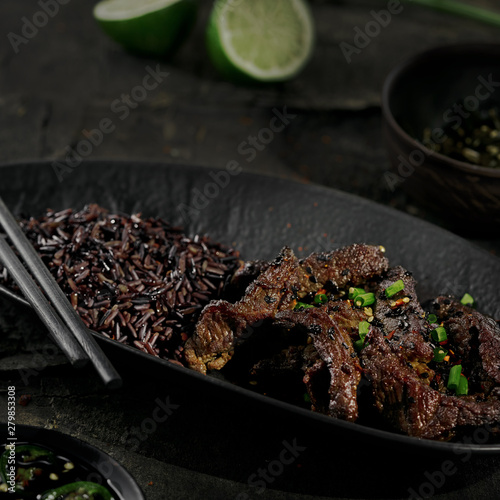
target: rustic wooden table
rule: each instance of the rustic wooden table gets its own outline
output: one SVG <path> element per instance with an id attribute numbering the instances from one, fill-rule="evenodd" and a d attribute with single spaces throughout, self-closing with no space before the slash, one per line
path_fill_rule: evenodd
<path id="1" fill-rule="evenodd" d="M 74 160 L 73 151 L 107 118 L 115 125 L 85 157 L 92 159 L 146 159 L 178 164 L 196 164 L 216 168 L 238 158 L 247 170 L 321 184 L 363 196 L 455 230 L 398 190 L 390 190 L 385 178 L 389 165 L 381 134 L 380 94 L 384 78 L 395 64 L 426 48 L 454 42 L 499 40 L 500 31 L 494 27 L 422 8 L 403 0 L 400 10 L 362 50 L 351 53 L 348 61 L 340 46 L 341 42 L 354 43 L 355 33 L 373 19 L 373 13 L 388 8 L 387 0 L 311 1 L 317 30 L 317 45 L 311 62 L 302 74 L 290 83 L 257 87 L 235 86 L 218 77 L 204 52 L 204 28 L 211 2 L 203 2 L 194 32 L 169 62 L 130 56 L 101 32 L 91 15 L 93 3 L 82 0 L 58 1 L 3 0 L 0 6 L 0 142 L 1 161 L 10 162 L 45 159 Z M 459 464 L 459 473 L 444 485 L 434 485 L 425 473 L 426 467 L 397 490 L 347 488 L 331 468 L 314 463 L 312 445 L 301 466 L 300 460 L 279 480 L 268 483 L 262 491 L 248 486 L 247 479 L 261 466 L 269 463 L 282 451 L 284 440 L 308 439 L 295 425 L 274 421 L 257 435 L 251 427 L 255 411 L 241 403 L 213 402 L 195 390 L 189 395 L 135 374 L 126 374 L 126 388 L 108 395 L 90 373 L 72 371 L 59 355 L 52 355 L 42 327 L 10 304 L 0 300 L 0 422 L 5 420 L 4 396 L 8 384 L 16 384 L 20 392 L 33 396 L 29 405 L 18 407 L 17 422 L 58 429 L 101 447 L 124 464 L 139 482 L 149 500 L 171 498 L 180 499 L 233 498 L 308 499 L 310 491 L 326 498 L 409 498 L 413 490 L 425 496 L 430 492 L 443 499 L 496 498 L 500 484 L 499 459 L 494 457 Z M 275 110 L 290 117 L 288 125 L 260 150 L 250 150 L 246 142 L 268 124 Z M 150 435 L 137 431 L 166 393 L 177 408 L 167 423 Z M 473 242 L 494 253 L 500 252 L 500 240 L 497 233 L 475 238 Z M 145 92 L 138 89 L 149 73 L 154 73 L 158 86 Z M 39 16 L 43 5 L 56 5 L 50 16 Z M 326 475 L 328 486 L 307 488 L 308 481 L 321 482 Z M 473 3 L 499 8 L 494 0 Z M 391 470 L 380 482 L 391 483 Z"/>

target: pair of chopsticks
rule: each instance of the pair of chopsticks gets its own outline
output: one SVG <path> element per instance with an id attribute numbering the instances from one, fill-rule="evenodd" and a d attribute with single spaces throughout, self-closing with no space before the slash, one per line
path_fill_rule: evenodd
<path id="1" fill-rule="evenodd" d="M 122 379 L 92 336 L 47 268 L 2 199 L 0 197 L 0 228 L 5 234 L 0 233 L 0 260 L 7 269 L 23 293 L 26 299 L 49 330 L 53 339 L 74 367 L 83 367 L 90 359 L 107 388 L 117 388 L 121 386 Z M 25 267 L 7 241 L 7 236 L 25 263 Z M 26 268 L 31 272 L 32 277 Z"/>

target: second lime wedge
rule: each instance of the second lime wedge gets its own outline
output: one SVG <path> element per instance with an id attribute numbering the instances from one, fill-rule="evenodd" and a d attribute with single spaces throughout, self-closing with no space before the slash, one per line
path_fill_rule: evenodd
<path id="1" fill-rule="evenodd" d="M 172 52 L 188 32 L 194 23 L 197 7 L 195 0 L 103 0 L 94 7 L 93 13 L 95 18 L 106 33 L 116 41 L 132 52 L 156 56 L 164 56 Z"/>

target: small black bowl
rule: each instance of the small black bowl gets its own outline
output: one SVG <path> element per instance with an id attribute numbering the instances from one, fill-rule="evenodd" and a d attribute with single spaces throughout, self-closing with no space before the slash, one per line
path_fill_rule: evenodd
<path id="1" fill-rule="evenodd" d="M 434 211 L 465 233 L 491 231 L 500 227 L 500 168 L 483 167 L 454 159 L 429 149 L 420 142 L 425 128 L 430 128 L 432 140 L 438 143 L 443 140 L 443 130 L 447 124 L 458 129 L 468 115 L 486 103 L 500 107 L 500 44 L 477 43 L 454 45 L 431 49 L 415 56 L 394 68 L 388 76 L 383 86 L 382 99 L 383 133 L 393 169 L 386 177 L 390 190 L 402 189 L 421 205 Z"/>
<path id="2" fill-rule="evenodd" d="M 12 425 L 0 424 L 0 436 L 3 436 L 3 443 L 12 444 L 19 446 L 23 444 L 38 445 L 70 460 L 78 466 L 80 471 L 86 475 L 78 480 L 98 482 L 112 491 L 115 500 L 145 500 L 144 495 L 135 480 L 123 466 L 107 454 L 91 445 L 61 432 L 38 427 L 17 424 L 14 431 Z M 8 437 L 11 433 L 15 433 L 16 441 Z"/>

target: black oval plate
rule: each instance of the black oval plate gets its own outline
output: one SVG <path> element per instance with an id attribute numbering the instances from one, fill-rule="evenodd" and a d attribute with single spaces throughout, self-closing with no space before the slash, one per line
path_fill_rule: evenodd
<path id="1" fill-rule="evenodd" d="M 62 183 L 58 178 L 51 163 L 43 162 L 0 166 L 0 195 L 15 214 L 39 215 L 46 209 L 79 208 L 94 201 L 104 207 L 129 213 L 141 212 L 145 216 L 160 216 L 175 224 L 183 225 L 188 234 L 204 233 L 215 239 L 238 248 L 245 259 L 272 259 L 284 245 L 288 245 L 300 256 L 358 242 L 385 245 L 391 265 L 400 264 L 412 271 L 418 282 L 419 298 L 423 301 L 441 294 L 461 295 L 467 291 L 475 297 L 482 312 L 499 319 L 498 283 L 500 279 L 500 260 L 460 238 L 426 222 L 358 197 L 320 186 L 224 169 L 218 170 L 202 167 L 144 162 L 88 161 L 67 172 Z M 446 443 L 423 440 L 356 424 L 340 421 L 257 394 L 214 377 L 206 376 L 143 353 L 95 334 L 97 339 L 123 358 L 132 356 L 184 379 L 245 397 L 300 416 L 357 439 L 374 441 L 445 452 L 500 453 L 500 444 Z M 9 296 L 22 303 L 24 299 Z"/>
<path id="2" fill-rule="evenodd" d="M 103 478 L 108 483 L 103 485 L 108 486 L 119 494 L 118 500 L 145 500 L 143 493 L 134 479 L 122 465 L 101 450 L 87 443 L 63 433 L 54 430 L 19 424 L 15 428 L 17 441 L 44 446 L 55 452 L 80 464 L 88 470 Z M 0 435 L 7 437 L 7 424 L 0 424 Z"/>

